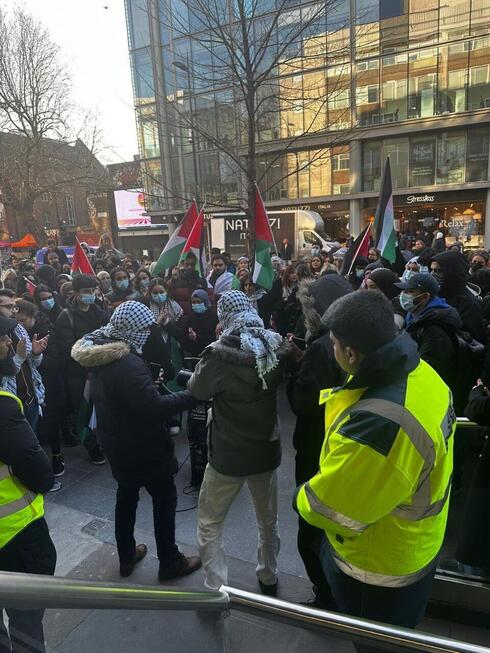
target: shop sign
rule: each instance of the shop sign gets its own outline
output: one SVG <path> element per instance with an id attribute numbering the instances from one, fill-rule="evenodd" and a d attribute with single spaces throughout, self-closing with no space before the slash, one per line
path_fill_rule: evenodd
<path id="1" fill-rule="evenodd" d="M 411 195 L 407 196 L 407 204 L 422 203 L 430 203 L 435 201 L 435 196 L 426 194 L 427 195 Z"/>

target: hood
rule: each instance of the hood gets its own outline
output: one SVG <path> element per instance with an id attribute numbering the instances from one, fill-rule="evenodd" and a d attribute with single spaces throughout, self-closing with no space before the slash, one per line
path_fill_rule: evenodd
<path id="1" fill-rule="evenodd" d="M 392 300 L 400 294 L 400 289 L 394 285 L 400 281 L 399 277 L 392 271 L 386 268 L 380 268 L 372 272 L 369 278 L 373 281 L 382 293 L 390 300 Z"/>
<path id="2" fill-rule="evenodd" d="M 212 351 L 215 355 L 226 363 L 230 363 L 237 366 L 255 368 L 256 366 L 256 359 L 254 354 L 240 350 L 240 336 L 229 335 L 227 336 L 221 336 L 219 340 L 209 345 L 205 351 Z M 276 351 L 276 355 L 280 359 L 287 355 L 290 346 L 285 340 Z"/>
<path id="3" fill-rule="evenodd" d="M 57 271 L 51 265 L 45 264 L 39 267 L 36 271 L 35 274 L 41 281 L 47 285 L 52 288 L 54 286 L 56 277 L 57 275 Z"/>
<path id="4" fill-rule="evenodd" d="M 433 260 L 439 264 L 444 275 L 444 280 L 441 285 L 441 295 L 446 296 L 451 295 L 465 288 L 469 274 L 469 265 L 465 257 L 459 252 L 453 250 L 443 252 L 435 256 Z"/>
<path id="5" fill-rule="evenodd" d="M 414 325 L 426 324 L 430 323 L 448 327 L 455 330 L 462 330 L 462 321 L 456 309 L 447 304 L 446 300 L 435 296 L 427 305 L 420 314 L 412 315 L 407 315 L 407 326 Z"/>
<path id="6" fill-rule="evenodd" d="M 71 351 L 71 355 L 74 360 L 83 367 L 89 368 L 100 367 L 109 364 L 126 356 L 130 353 L 130 348 L 128 344 L 122 341 L 110 340 L 102 340 L 95 342 L 85 337 L 77 341 L 73 346 Z"/>
<path id="7" fill-rule="evenodd" d="M 337 274 L 330 274 L 315 280 L 306 280 L 300 283 L 298 288 L 297 297 L 301 304 L 305 320 L 305 325 L 309 333 L 310 337 L 315 337 L 325 330 L 321 322 L 323 315 L 334 301 L 347 294 L 353 291 L 349 282 L 343 277 Z"/>
<path id="8" fill-rule="evenodd" d="M 406 333 L 402 333 L 396 338 L 365 357 L 356 373 L 345 385 L 344 389 L 353 389 L 383 385 L 387 385 L 407 375 L 415 369 L 420 361 L 417 343 Z"/>

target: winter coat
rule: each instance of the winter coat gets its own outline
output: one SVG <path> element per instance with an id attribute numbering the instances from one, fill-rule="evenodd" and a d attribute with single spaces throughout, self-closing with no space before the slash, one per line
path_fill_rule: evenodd
<path id="1" fill-rule="evenodd" d="M 43 354 L 36 355 L 32 353 L 31 339 L 23 326 L 19 323 L 10 335 L 12 339 L 12 347 L 15 352 L 18 343 L 22 339 L 28 341 L 28 354 L 25 362 L 30 371 L 32 382 L 32 387 L 35 394 L 38 405 L 43 406 L 45 399 L 45 389 L 39 369 L 38 369 L 42 363 L 43 359 Z M 0 379 L 0 389 L 10 392 L 17 396 L 17 375 L 10 377 L 4 377 Z M 19 373 L 24 363 L 16 353 L 13 358 L 16 368 L 16 375 Z"/>
<path id="2" fill-rule="evenodd" d="M 200 400 L 213 400 L 208 442 L 208 455 L 210 463 L 216 471 L 229 476 L 244 476 L 262 473 L 275 469 L 281 462 L 281 450 L 280 437 L 276 428 L 277 414 L 277 389 L 282 377 L 282 362 L 287 350 L 281 346 L 277 352 L 281 363 L 264 377 L 268 388 L 263 390 L 262 383 L 257 374 L 255 356 L 240 349 L 240 338 L 236 336 L 224 336 L 204 350 L 203 356 L 188 384 L 188 388 L 194 397 Z"/>
<path id="3" fill-rule="evenodd" d="M 291 408 L 297 418 L 293 439 L 293 445 L 296 451 L 296 484 L 299 485 L 308 480 L 317 473 L 318 469 L 320 452 L 325 438 L 325 427 L 324 406 L 319 404 L 320 393 L 323 389 L 342 385 L 345 379 L 345 374 L 341 370 L 335 360 L 332 344 L 328 333 L 324 333 L 309 343 L 301 362 L 297 366 L 288 382 L 287 393 Z"/>
<path id="4" fill-rule="evenodd" d="M 446 299 L 448 303 L 456 309 L 461 318 L 464 330 L 469 332 L 471 336 L 480 342 L 485 343 L 485 337 L 483 325 L 482 302 L 467 288 L 469 265 L 464 256 L 457 251 L 447 251 L 435 256 L 433 260 L 440 265 L 444 276 L 440 291 L 440 295 Z"/>
<path id="5" fill-rule="evenodd" d="M 31 427 L 22 414 L 16 401 L 12 398 L 0 395 L 0 460 L 10 468 L 14 476 L 19 479 L 21 483 L 33 492 L 44 494 L 48 492 L 52 486 L 54 479 L 50 462 Z"/>
<path id="6" fill-rule="evenodd" d="M 86 339 L 77 342 L 72 349 L 72 355 L 75 361 L 90 373 L 91 391 L 97 418 L 97 433 L 111 466 L 114 477 L 120 484 L 141 485 L 160 480 L 170 474 L 175 474 L 177 470 L 173 441 L 169 436 L 165 424 L 170 416 L 195 407 L 196 402 L 187 391 L 163 396 L 159 394 L 148 368 L 143 359 L 131 350 L 128 344 L 121 341 L 102 339 L 93 343 Z"/>
<path id="7" fill-rule="evenodd" d="M 151 372 L 153 380 L 157 379 L 161 370 L 163 370 L 163 376 L 166 381 L 173 379 L 175 376 L 175 370 L 171 360 L 171 352 L 170 343 L 163 338 L 161 328 L 154 324 L 150 326 L 150 335 L 143 348 L 142 352 L 142 356 L 149 368 Z"/>
<path id="8" fill-rule="evenodd" d="M 428 363 L 434 369 L 450 388 L 453 394 L 454 405 L 457 414 L 462 416 L 467 400 L 469 388 L 462 386 L 457 368 L 458 360 L 458 354 L 454 337 L 450 337 L 462 328 L 462 321 L 457 311 L 442 298 L 435 297 L 427 305 L 420 314 L 408 314 L 406 331 L 417 343 L 420 357 Z"/>
<path id="9" fill-rule="evenodd" d="M 60 265 L 62 266 L 65 264 L 69 263 L 67 256 L 65 252 L 65 251 L 60 248 L 56 247 L 54 251 L 52 252 L 48 249 L 43 255 L 43 264 L 49 264 L 48 257 L 49 254 L 52 253 L 56 254 L 58 257 Z"/>
<path id="10" fill-rule="evenodd" d="M 205 313 L 198 314 L 192 311 L 192 313 L 181 317 L 175 326 L 175 334 L 178 338 L 182 347 L 186 353 L 193 357 L 198 357 L 206 347 L 216 340 L 216 328 L 218 321 L 214 308 L 210 307 Z M 190 339 L 188 335 L 189 328 L 196 332 L 197 338 L 195 341 Z"/>

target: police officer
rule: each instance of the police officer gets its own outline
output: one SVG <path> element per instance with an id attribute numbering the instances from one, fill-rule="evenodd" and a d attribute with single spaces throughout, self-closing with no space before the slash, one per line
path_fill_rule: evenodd
<path id="1" fill-rule="evenodd" d="M 326 435 L 316 475 L 297 489 L 296 508 L 304 520 L 325 531 L 321 552 L 322 567 L 338 607 L 344 613 L 407 627 L 415 627 L 424 614 L 447 522 L 452 469 L 452 455 L 455 420 L 450 391 L 434 370 L 420 358 L 414 341 L 405 333 L 396 337 L 392 306 L 380 292 L 366 291 L 346 295 L 332 304 L 324 317 L 333 345 L 336 360 L 349 377 L 342 387 L 322 391 L 320 398 L 325 407 Z"/>
<path id="2" fill-rule="evenodd" d="M 6 391 L 0 391 L 0 571 L 53 575 L 56 562 L 56 553 L 44 516 L 44 503 L 43 494 L 49 491 L 54 481 L 50 463 L 29 424 L 24 417 L 21 401 L 14 395 Z M 20 610 L 7 607 L 5 609 L 9 619 L 8 630 L 0 618 L 0 653 L 10 652 L 23 653 L 29 651 L 44 653 L 45 649 L 42 619 L 44 610 Z M 16 327 L 17 321 L 0 316 L 0 378 L 14 374 L 15 366 L 10 348 L 11 344 L 9 333 Z"/>

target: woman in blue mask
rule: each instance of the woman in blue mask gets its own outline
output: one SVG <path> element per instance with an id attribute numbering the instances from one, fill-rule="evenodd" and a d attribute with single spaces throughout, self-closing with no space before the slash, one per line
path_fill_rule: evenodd
<path id="1" fill-rule="evenodd" d="M 151 280 L 151 276 L 147 269 L 141 267 L 136 273 L 133 283 L 135 294 L 140 301 L 146 296 L 149 289 Z"/>
<path id="2" fill-rule="evenodd" d="M 110 272 L 112 290 L 115 297 L 121 301 L 123 301 L 135 298 L 135 292 L 132 286 L 132 283 L 129 277 L 129 273 L 122 267 L 116 267 Z"/>
<path id="3" fill-rule="evenodd" d="M 218 322 L 215 310 L 211 305 L 208 293 L 204 290 L 198 289 L 193 292 L 191 297 L 192 307 L 192 313 L 182 317 L 177 324 L 179 331 L 179 339 L 186 355 L 192 357 L 198 357 L 207 346 L 216 340 L 216 327 Z"/>

